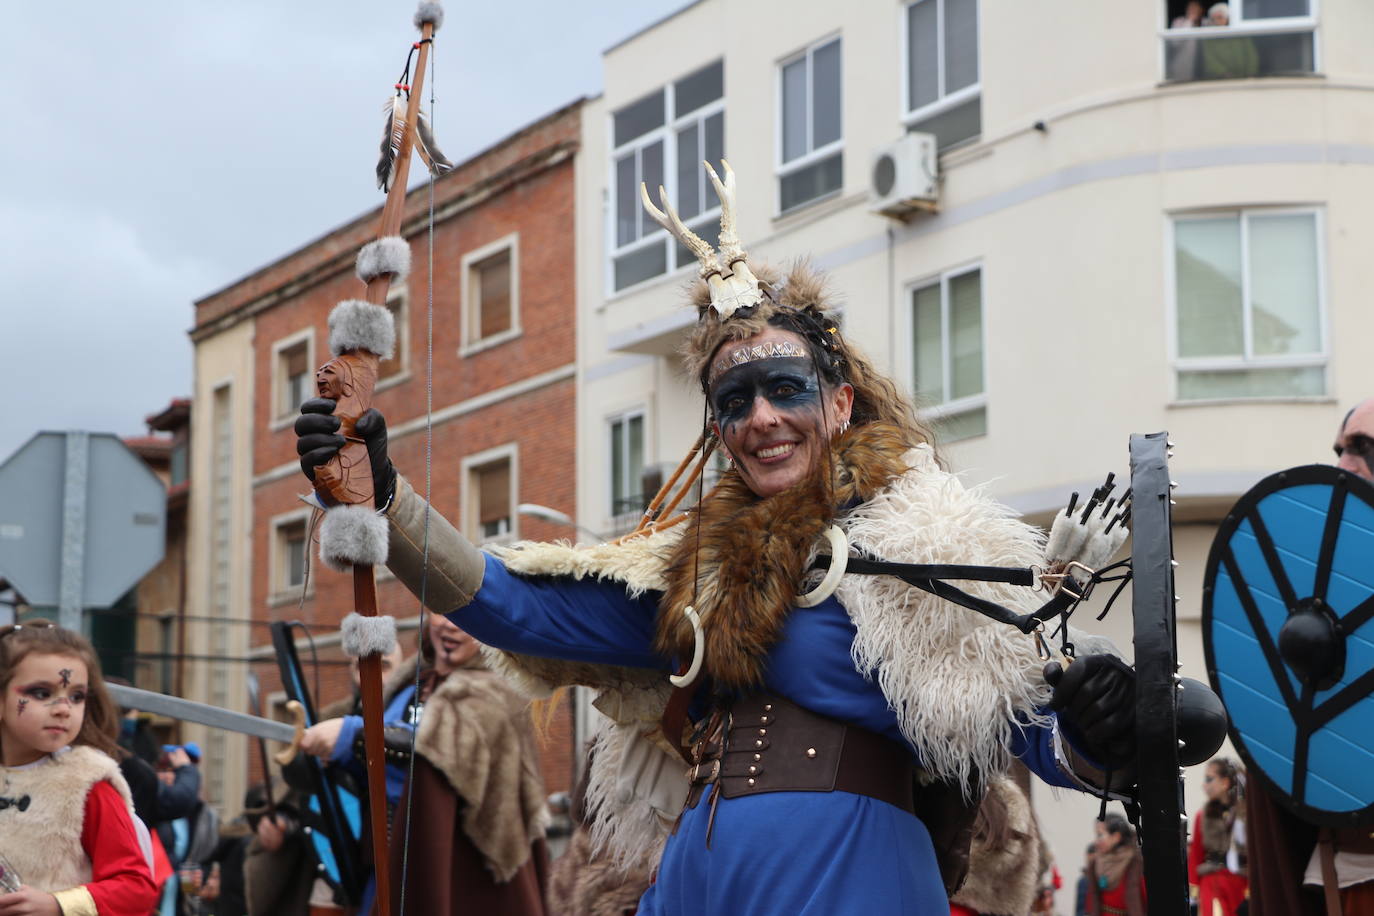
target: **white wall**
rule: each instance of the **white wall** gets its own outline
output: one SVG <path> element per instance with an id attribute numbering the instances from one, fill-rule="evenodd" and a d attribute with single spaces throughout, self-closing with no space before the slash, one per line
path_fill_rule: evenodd
<path id="1" fill-rule="evenodd" d="M 966 263 L 982 264 L 988 434 L 946 447 L 949 463 L 1014 507 L 1038 516 L 1110 470 L 1126 474 L 1128 434 L 1167 429 L 1179 446 L 1171 471 L 1180 484 L 1175 547 L 1180 566 L 1179 652 L 1184 674 L 1205 679 L 1199 616 L 1202 570 L 1219 515 L 1252 483 L 1276 469 L 1329 459 L 1331 438 L 1345 407 L 1374 392 L 1366 342 L 1374 338 L 1374 313 L 1365 300 L 1374 278 L 1374 120 L 1374 5 L 1358 0 L 1321 0 L 1317 32 L 1319 71 L 1315 77 L 1163 85 L 1161 81 L 1162 3 L 1078 4 L 1071 12 L 1012 0 L 982 0 L 980 24 L 982 137 L 942 156 L 941 212 L 898 224 L 866 211 L 870 154 L 901 135 L 902 4 L 886 0 L 853 3 L 705 0 L 605 53 L 605 96 L 587 108 L 579 173 L 579 506 L 585 526 L 603 524 L 605 440 L 601 417 L 629 398 L 645 402 L 652 432 L 648 461 L 675 462 L 697 434 L 701 397 L 677 379 L 673 347 L 689 319 L 680 291 L 693 275 L 686 269 L 608 297 L 605 276 L 609 113 L 722 55 L 725 61 L 726 155 L 739 175 L 739 231 L 751 258 L 781 262 L 805 253 L 829 270 L 844 303 L 847 334 L 908 388 L 911 366 L 908 285 Z M 1327 393 L 1321 397 L 1192 403 L 1176 401 L 1170 356 L 1169 215 L 1198 209 L 1295 205 L 1319 209 L 1329 349 Z M 833 33 L 843 36 L 845 175 L 840 195 L 783 217 L 775 216 L 776 62 L 808 44 Z M 1067 884 L 1059 909 L 1064 912 L 1098 806 L 1091 798 L 1039 789 L 1035 800 Z M 1101 626 L 1082 618 L 1130 652 L 1129 604 L 1122 603 Z M 1189 806 L 1201 797 L 1196 770 L 1188 775 Z"/>
<path id="2" fill-rule="evenodd" d="M 187 615 L 203 620 L 187 624 L 187 652 L 198 657 L 247 658 L 249 627 L 237 624 L 206 622 L 202 618 L 220 616 L 224 606 L 235 619 L 248 620 L 252 514 L 251 501 L 253 370 L 253 322 L 243 322 L 196 344 L 194 403 L 191 436 L 195 446 L 191 454 L 187 600 Z M 205 779 L 204 796 L 230 817 L 240 811 L 246 787 L 246 738 L 238 734 L 187 724 L 182 737 L 198 742 L 205 754 L 201 766 Z M 244 709 L 247 700 L 246 667 L 243 663 L 195 661 L 187 664 L 186 694 L 189 699 L 235 709 Z M 227 385 L 229 389 L 229 430 L 231 445 L 225 503 L 229 513 L 225 532 L 215 531 L 213 498 L 215 493 L 215 392 Z M 222 581 L 228 586 L 224 594 L 216 594 L 215 582 Z M 219 538 L 228 538 L 229 550 Z"/>

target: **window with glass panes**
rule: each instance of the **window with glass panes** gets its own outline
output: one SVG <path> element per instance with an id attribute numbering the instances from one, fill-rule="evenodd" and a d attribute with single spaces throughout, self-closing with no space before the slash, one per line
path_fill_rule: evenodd
<path id="1" fill-rule="evenodd" d="M 1228 4 L 1229 14 L 1224 22 L 1212 19 L 1210 2 L 1204 3 L 1201 21 L 1188 19 L 1188 0 L 1165 0 L 1162 11 L 1165 79 L 1175 81 L 1185 81 L 1309 75 L 1317 72 L 1316 0 L 1233 0 Z"/>
<path id="2" fill-rule="evenodd" d="M 942 441 L 954 441 L 987 433 L 981 268 L 975 267 L 947 273 L 935 280 L 917 286 L 911 290 L 913 374 L 913 383 L 918 403 L 923 405 L 922 417 L 934 422 Z"/>
<path id="3" fill-rule="evenodd" d="M 719 171 L 724 152 L 724 119 L 723 62 L 717 61 L 688 75 L 615 112 L 612 117 L 613 225 L 611 244 L 610 271 L 612 290 L 618 291 L 695 262 L 695 258 L 667 234 L 645 211 L 640 201 L 640 184 L 645 184 L 657 206 L 660 185 L 684 222 L 702 237 L 710 237 L 710 225 L 719 218 L 719 204 L 700 164 L 707 160 Z"/>
<path id="4" fill-rule="evenodd" d="M 778 211 L 783 213 L 838 192 L 843 180 L 842 85 L 841 39 L 835 38 L 811 47 L 782 63 L 779 69 L 780 90 L 779 183 Z"/>
<path id="5" fill-rule="evenodd" d="M 1173 219 L 1173 242 L 1177 391 L 1179 400 L 1258 397 L 1317 396 L 1326 394 L 1326 355 L 1321 254 L 1321 223 L 1319 210 L 1247 210 L 1182 216 Z"/>
<path id="6" fill-rule="evenodd" d="M 611 498 L 610 515 L 615 516 L 643 511 L 644 497 L 641 480 L 644 468 L 644 415 L 637 412 L 613 418 L 609 423 L 611 482 Z"/>
<path id="7" fill-rule="evenodd" d="M 934 134 L 940 149 L 977 137 L 981 132 L 980 68 L 978 30 L 978 0 L 916 0 L 905 9 L 906 69 L 905 79 L 906 123 L 911 129 Z"/>
<path id="8" fill-rule="evenodd" d="M 300 404 L 310 396 L 310 385 L 312 378 L 308 341 L 302 340 L 278 352 L 278 380 L 279 402 L 277 406 L 277 416 L 281 417 L 296 413 Z"/>

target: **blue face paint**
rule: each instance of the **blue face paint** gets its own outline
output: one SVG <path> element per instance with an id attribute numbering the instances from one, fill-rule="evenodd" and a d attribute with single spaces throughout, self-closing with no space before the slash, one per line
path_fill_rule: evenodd
<path id="1" fill-rule="evenodd" d="M 755 360 L 735 366 L 722 374 L 711 387 L 710 400 L 716 421 L 725 435 L 731 434 L 752 415 L 761 397 L 776 411 L 793 415 L 806 414 L 806 425 L 819 422 L 821 389 L 811 360 L 794 357 Z"/>

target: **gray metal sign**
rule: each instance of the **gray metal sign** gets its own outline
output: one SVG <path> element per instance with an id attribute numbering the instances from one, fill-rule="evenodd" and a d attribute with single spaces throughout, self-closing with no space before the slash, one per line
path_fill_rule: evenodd
<path id="1" fill-rule="evenodd" d="M 79 629 L 81 609 L 110 606 L 164 556 L 166 489 L 150 468 L 111 433 L 39 432 L 0 466 L 0 571 L 33 606 L 58 606 L 62 625 Z"/>

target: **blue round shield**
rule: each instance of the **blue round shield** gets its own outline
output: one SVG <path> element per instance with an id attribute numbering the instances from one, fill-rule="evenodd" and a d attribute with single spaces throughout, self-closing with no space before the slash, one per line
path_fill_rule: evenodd
<path id="1" fill-rule="evenodd" d="M 1230 714 L 1230 737 L 1254 778 L 1259 778 L 1276 798 L 1306 822 L 1332 826 L 1358 824 L 1374 815 L 1374 588 L 1374 485 L 1334 467 L 1314 465 L 1287 470 L 1264 479 L 1238 501 L 1221 525 L 1210 553 L 1204 583 L 1202 623 L 1208 675 Z"/>

